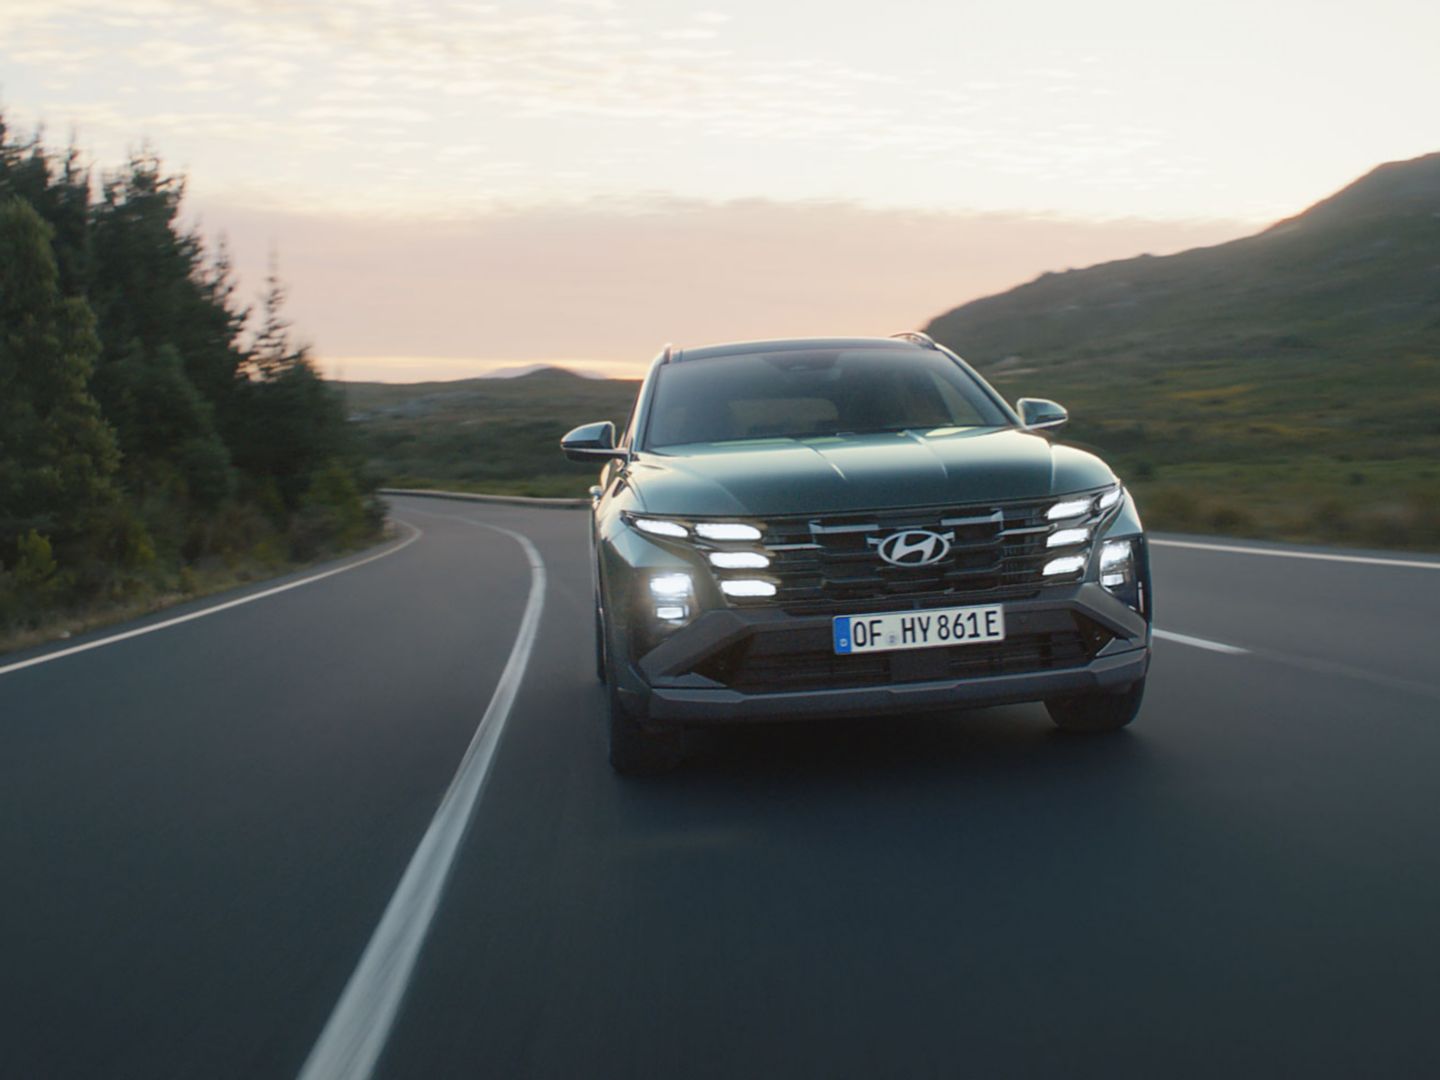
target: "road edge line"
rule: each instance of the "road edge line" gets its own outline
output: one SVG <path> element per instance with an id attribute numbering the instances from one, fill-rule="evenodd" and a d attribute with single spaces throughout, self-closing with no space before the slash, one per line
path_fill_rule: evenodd
<path id="1" fill-rule="evenodd" d="M 1246 648 L 1156 628 L 1152 632 L 1156 638 L 1228 655 L 1238 655 L 1247 654 L 1252 651 Z"/>
<path id="2" fill-rule="evenodd" d="M 494 755 L 534 647 L 543 606 L 546 581 L 545 565 L 535 545 L 524 535 L 486 523 L 473 522 L 511 537 L 521 544 L 531 568 L 531 588 L 514 645 L 485 712 L 455 774 L 347 984 L 299 1075 L 300 1080 L 362 1080 L 371 1076 L 387 1042 L 458 851 L 494 760 Z"/>
<path id="3" fill-rule="evenodd" d="M 410 536 L 383 551 L 329 570 L 176 617 L 8 664 L 0 664 L 0 676 L 162 630 L 282 593 L 371 563 L 403 550 L 423 535 L 423 530 L 407 522 L 400 522 L 412 531 Z"/>
<path id="4" fill-rule="evenodd" d="M 1373 556 L 1363 556 L 1316 552 L 1307 552 L 1203 542 L 1162 539 L 1151 537 L 1147 542 L 1153 546 L 1172 547 L 1198 550 L 1321 561 L 1435 570 L 1440 570 L 1440 561 L 1411 560 Z"/>

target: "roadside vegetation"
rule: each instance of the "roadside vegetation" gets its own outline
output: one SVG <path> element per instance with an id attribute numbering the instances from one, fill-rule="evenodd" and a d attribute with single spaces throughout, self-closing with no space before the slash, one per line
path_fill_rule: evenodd
<path id="1" fill-rule="evenodd" d="M 380 504 L 365 494 L 340 395 L 319 377 L 303 346 L 293 342 L 283 312 L 284 289 L 273 271 L 256 311 L 242 305 L 223 244 L 212 248 L 179 224 L 185 182 L 148 151 L 96 179 L 74 149 L 54 154 L 36 138 L 16 138 L 0 119 L 0 650 L 292 567 L 374 538 L 384 520 Z"/>

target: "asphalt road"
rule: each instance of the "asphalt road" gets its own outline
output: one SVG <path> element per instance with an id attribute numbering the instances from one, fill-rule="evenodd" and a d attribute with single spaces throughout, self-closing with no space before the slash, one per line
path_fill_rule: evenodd
<path id="1" fill-rule="evenodd" d="M 546 567 L 539 633 L 377 1066 L 380 1077 L 1430 1076 L 1440 1064 L 1440 570 L 1159 546 L 1154 553 L 1159 627 L 1194 640 L 1161 639 L 1141 720 L 1117 737 L 1062 737 L 1037 705 L 950 715 L 704 733 L 681 772 L 644 782 L 618 779 L 606 766 L 602 691 L 593 680 L 589 576 L 583 512 L 397 498 L 394 515 L 424 532 L 404 548 L 356 568 L 179 624 L 16 670 L 12 664 L 60 647 L 0 659 L 0 1077 L 295 1077 L 312 1052 L 458 770 L 505 669 L 532 587 L 525 550 L 495 523 L 532 539 Z"/>

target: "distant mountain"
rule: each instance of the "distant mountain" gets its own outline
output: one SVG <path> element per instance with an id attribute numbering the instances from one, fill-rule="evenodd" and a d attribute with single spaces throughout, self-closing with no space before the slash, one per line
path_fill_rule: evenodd
<path id="1" fill-rule="evenodd" d="M 1008 292 L 967 303 L 934 319 L 926 329 L 979 367 L 1042 368 L 1050 365 L 1264 358 L 1278 354 L 1361 359 L 1410 354 L 1440 356 L 1440 152 L 1379 167 L 1322 202 L 1251 237 L 1162 257 L 1142 256 L 1083 269 L 1048 274 Z"/>
<path id="2" fill-rule="evenodd" d="M 498 379 L 526 378 L 535 376 L 546 377 L 556 376 L 565 377 L 578 377 L 596 379 L 604 379 L 608 377 L 600 373 L 575 369 L 543 363 L 502 367 L 480 375 L 479 378 Z"/>

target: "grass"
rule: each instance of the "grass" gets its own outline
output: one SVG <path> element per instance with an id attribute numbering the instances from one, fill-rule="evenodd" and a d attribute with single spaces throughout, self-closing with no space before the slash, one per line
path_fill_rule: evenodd
<path id="1" fill-rule="evenodd" d="M 1065 437 L 1099 452 L 1133 488 L 1149 527 L 1258 538 L 1408 549 L 1440 550 L 1440 365 L 1428 357 L 1407 357 L 1381 365 L 1275 356 L 1244 363 L 1232 357 L 1158 368 L 1135 364 L 1088 370 L 1062 365 L 1025 374 L 996 374 L 994 382 L 1008 396 L 1050 396 L 1070 407 L 1073 418 Z"/>

